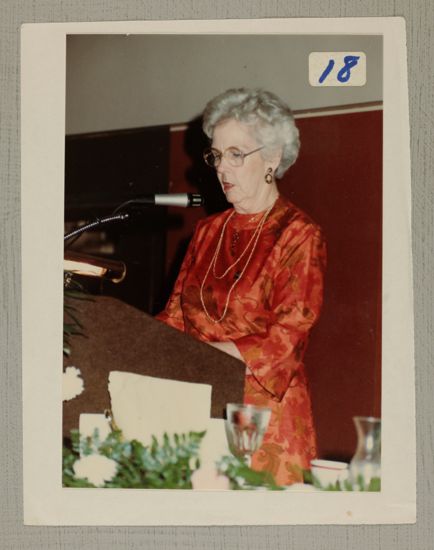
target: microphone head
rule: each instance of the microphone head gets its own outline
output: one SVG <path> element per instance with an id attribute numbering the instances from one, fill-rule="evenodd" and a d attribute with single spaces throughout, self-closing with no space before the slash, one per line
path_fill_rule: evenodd
<path id="1" fill-rule="evenodd" d="M 203 206 L 205 203 L 204 199 L 202 195 L 198 193 L 188 193 L 188 200 L 189 198 L 188 206 L 190 207 L 194 207 Z"/>
<path id="2" fill-rule="evenodd" d="M 204 202 L 202 195 L 195 193 L 170 193 L 168 194 L 158 194 L 146 195 L 139 198 L 133 199 L 129 202 L 133 205 L 162 206 L 191 207 L 202 206 Z"/>

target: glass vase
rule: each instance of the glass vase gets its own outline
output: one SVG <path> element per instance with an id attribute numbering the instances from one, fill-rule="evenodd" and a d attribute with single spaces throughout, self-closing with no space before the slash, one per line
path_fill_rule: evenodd
<path id="1" fill-rule="evenodd" d="M 381 419 L 372 417 L 367 417 L 357 416 L 353 418 L 357 432 L 358 442 L 356 452 L 351 461 L 350 466 L 350 481 L 355 489 L 364 490 L 379 490 L 379 486 L 381 477 Z"/>

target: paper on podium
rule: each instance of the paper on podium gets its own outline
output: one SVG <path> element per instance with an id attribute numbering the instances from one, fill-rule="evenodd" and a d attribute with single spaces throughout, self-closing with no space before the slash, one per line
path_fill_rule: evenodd
<path id="1" fill-rule="evenodd" d="M 211 403 L 211 385 L 191 383 L 158 378 L 119 371 L 111 371 L 109 377 L 109 391 L 111 399 L 111 408 L 114 420 L 117 425 L 122 431 L 125 438 L 129 440 L 135 439 L 149 446 L 153 435 L 160 441 L 165 432 L 169 435 L 187 433 L 191 431 L 202 431 L 207 430 L 210 419 Z"/>

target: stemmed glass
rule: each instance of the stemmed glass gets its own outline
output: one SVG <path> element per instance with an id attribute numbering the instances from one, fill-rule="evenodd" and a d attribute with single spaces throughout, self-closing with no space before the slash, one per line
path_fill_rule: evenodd
<path id="1" fill-rule="evenodd" d="M 225 423 L 226 433 L 230 451 L 236 456 L 243 457 L 248 466 L 251 467 L 251 458 L 253 453 L 260 448 L 265 433 L 270 419 L 271 409 L 265 407 L 261 407 L 245 404 L 228 403 L 226 407 L 227 418 Z"/>

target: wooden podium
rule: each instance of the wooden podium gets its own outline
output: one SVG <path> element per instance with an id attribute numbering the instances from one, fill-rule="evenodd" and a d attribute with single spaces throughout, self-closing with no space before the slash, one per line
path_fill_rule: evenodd
<path id="1" fill-rule="evenodd" d="M 74 305 L 77 309 L 76 314 L 83 326 L 84 336 L 78 335 L 70 337 L 71 355 L 63 361 L 65 366 L 74 366 L 80 369 L 84 384 L 84 390 L 80 396 L 63 403 L 63 436 L 68 438 L 72 429 L 78 429 L 80 413 L 101 413 L 110 408 L 110 399 L 108 391 L 108 376 L 111 371 L 122 371 L 168 379 L 212 385 L 211 417 L 222 419 L 227 402 L 243 402 L 245 365 L 240 361 L 168 326 L 133 307 L 111 297 L 95 296 L 91 300 L 74 300 Z"/>

